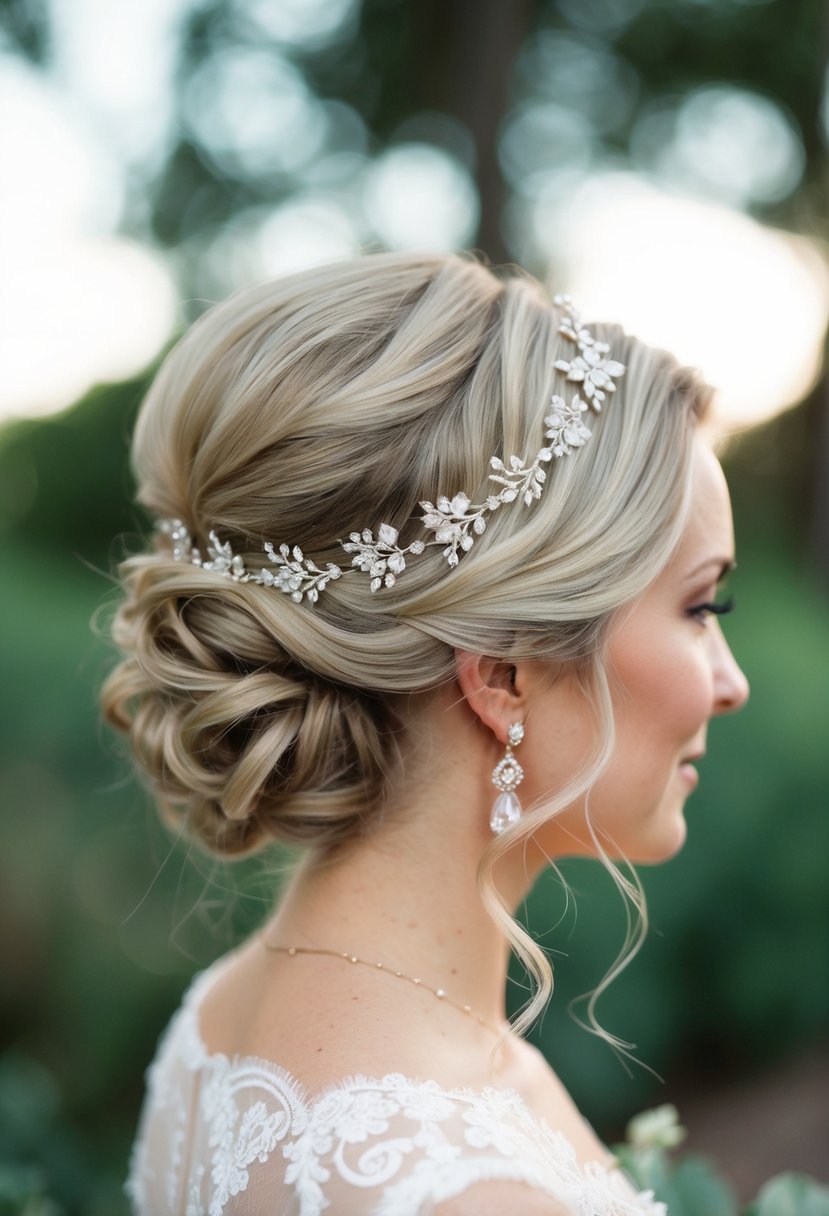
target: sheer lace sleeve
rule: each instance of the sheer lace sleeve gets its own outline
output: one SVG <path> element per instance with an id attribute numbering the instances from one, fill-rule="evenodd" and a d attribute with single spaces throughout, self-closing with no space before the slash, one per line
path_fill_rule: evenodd
<path id="1" fill-rule="evenodd" d="M 128 1189 L 138 1216 L 403 1216 L 426 1216 L 473 1186 L 490 1181 L 522 1183 L 555 1200 L 570 1216 L 664 1216 L 664 1207 L 645 1195 L 636 1195 L 620 1173 L 597 1165 L 582 1167 L 565 1138 L 534 1118 L 515 1091 L 492 1089 L 478 1091 L 442 1089 L 436 1082 L 391 1074 L 381 1078 L 351 1077 L 310 1098 L 289 1074 L 270 1062 L 209 1054 L 199 1038 L 193 1003 L 189 998 L 168 1031 L 148 1075 L 147 1095 L 132 1160 Z"/>

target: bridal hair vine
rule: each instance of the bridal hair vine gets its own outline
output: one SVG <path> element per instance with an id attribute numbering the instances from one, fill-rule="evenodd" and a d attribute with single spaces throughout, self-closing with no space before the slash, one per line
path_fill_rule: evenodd
<path id="1" fill-rule="evenodd" d="M 521 498 L 526 507 L 540 497 L 547 473 L 544 466 L 554 459 L 569 456 L 585 445 L 592 433 L 583 419 L 588 410 L 600 413 L 608 395 L 616 390 L 615 379 L 625 374 L 625 366 L 609 357 L 609 345 L 599 341 L 584 327 L 569 295 L 556 295 L 553 302 L 563 310 L 558 332 L 574 344 L 578 353 L 571 360 L 559 359 L 553 365 L 568 381 L 580 385 L 568 402 L 556 393 L 551 398 L 552 411 L 545 419 L 547 444 L 540 449 L 529 466 L 514 454 L 506 465 L 498 456 L 491 456 L 489 480 L 503 487 L 480 504 L 473 504 L 466 493 L 438 497 L 436 503 L 421 501 L 423 530 L 434 535 L 432 540 L 416 539 L 403 548 L 398 543 L 399 531 L 387 523 L 380 524 L 376 538 L 370 529 L 350 533 L 349 540 L 338 542 L 347 553 L 353 553 L 352 567 L 370 575 L 371 593 L 393 585 L 406 568 L 406 557 L 420 555 L 427 546 L 444 545 L 443 556 L 451 568 L 458 565 L 460 553 L 468 552 L 487 526 L 486 515 Z M 220 541 L 215 529 L 209 532 L 206 559 L 181 519 L 161 519 L 156 527 L 171 538 L 173 558 L 242 582 L 256 583 L 289 594 L 297 604 L 304 598 L 315 604 L 328 583 L 353 571 L 329 562 L 322 570 L 296 545 L 265 543 L 263 549 L 274 568 L 247 569 L 241 556 L 234 554 L 229 543 Z"/>

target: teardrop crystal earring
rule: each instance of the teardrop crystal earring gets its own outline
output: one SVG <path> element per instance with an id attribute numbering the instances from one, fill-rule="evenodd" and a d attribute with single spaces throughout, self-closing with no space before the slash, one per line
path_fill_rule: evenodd
<path id="1" fill-rule="evenodd" d="M 511 723 L 508 729 L 508 741 L 505 754 L 492 772 L 492 781 L 496 788 L 501 791 L 494 803 L 490 819 L 490 827 L 494 834 L 499 834 L 519 821 L 521 817 L 521 805 L 514 791 L 523 779 L 524 775 L 523 769 L 513 755 L 513 748 L 518 746 L 524 736 L 524 727 L 521 722 Z"/>

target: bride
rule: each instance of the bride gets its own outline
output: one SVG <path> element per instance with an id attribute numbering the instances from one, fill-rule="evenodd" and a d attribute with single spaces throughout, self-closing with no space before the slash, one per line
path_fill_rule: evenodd
<path id="1" fill-rule="evenodd" d="M 138 418 L 133 451 L 141 501 L 157 520 L 154 545 L 126 561 L 114 637 L 124 656 L 102 692 L 107 719 L 126 734 L 168 820 L 214 854 L 245 855 L 276 841 L 304 846 L 281 902 L 258 933 L 195 979 L 152 1064 L 128 1185 L 137 1214 L 420 1216 L 631 1216 L 665 1211 L 650 1195 L 635 1193 L 543 1057 L 520 1036 L 550 996 L 548 960 L 511 916 L 544 866 L 567 855 L 594 856 L 604 867 L 669 860 L 685 842 L 684 802 L 695 787 L 711 718 L 740 708 L 749 689 L 720 631 L 718 585 L 735 561 L 729 496 L 720 467 L 698 431 L 710 394 L 695 375 L 611 325 L 584 325 L 568 296 L 551 302 L 527 275 L 496 275 L 470 258 L 390 254 L 336 264 L 247 290 L 207 312 L 166 359 Z M 524 959 L 536 991 L 513 1027 L 505 1020 L 505 980 L 510 949 Z"/>

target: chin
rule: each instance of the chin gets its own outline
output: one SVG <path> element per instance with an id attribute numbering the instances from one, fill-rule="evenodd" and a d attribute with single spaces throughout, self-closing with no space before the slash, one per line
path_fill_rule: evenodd
<path id="1" fill-rule="evenodd" d="M 678 800 L 675 795 L 669 800 L 663 795 L 662 799 L 647 812 L 629 810 L 623 821 L 626 832 L 605 828 L 599 822 L 595 823 L 596 834 L 611 860 L 644 865 L 657 865 L 670 860 L 681 851 L 687 837 L 687 827 L 683 813 L 684 799 Z M 533 838 L 539 847 L 541 856 L 548 860 L 569 857 L 598 857 L 596 846 L 586 829 L 583 820 L 574 824 L 568 823 L 564 815 L 542 823 Z"/>
<path id="2" fill-rule="evenodd" d="M 667 821 L 661 822 L 651 838 L 632 849 L 628 859 L 636 864 L 655 865 L 669 861 L 679 853 L 684 845 L 687 837 L 687 826 L 680 807 Z"/>

